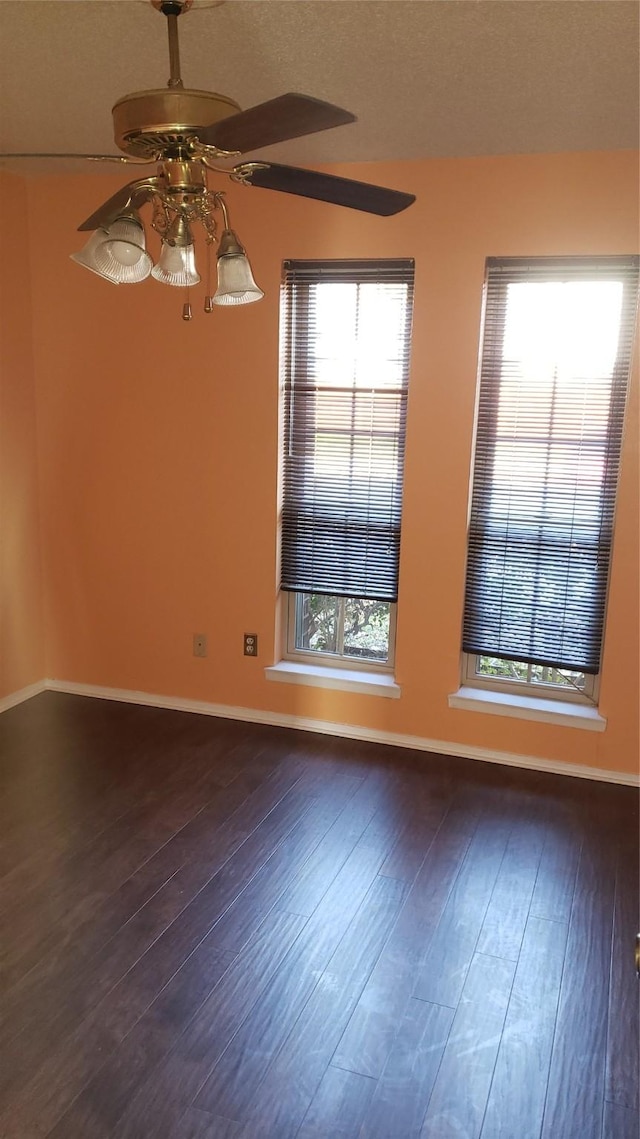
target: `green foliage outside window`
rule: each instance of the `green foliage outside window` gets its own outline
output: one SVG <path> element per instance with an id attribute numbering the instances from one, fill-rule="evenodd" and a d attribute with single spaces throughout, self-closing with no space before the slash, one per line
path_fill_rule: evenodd
<path id="1" fill-rule="evenodd" d="M 297 595 L 296 647 L 300 650 L 344 655 L 345 657 L 384 662 L 388 659 L 390 610 L 390 603 L 359 598 L 344 598 L 307 593 Z"/>
<path id="2" fill-rule="evenodd" d="M 478 676 L 501 678 L 512 681 L 519 681 L 525 683 L 534 683 L 583 689 L 585 685 L 585 677 L 583 673 L 564 669 L 560 670 L 552 667 L 488 656 L 478 656 L 477 661 L 477 672 Z"/>

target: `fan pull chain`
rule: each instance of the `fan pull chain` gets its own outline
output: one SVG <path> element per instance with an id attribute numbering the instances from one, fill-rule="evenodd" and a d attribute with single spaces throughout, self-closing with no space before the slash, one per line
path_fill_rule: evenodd
<path id="1" fill-rule="evenodd" d="M 213 310 L 213 295 L 211 289 L 211 241 L 207 240 L 206 245 L 206 294 L 204 300 L 204 309 L 205 313 L 211 313 Z"/>
<path id="2" fill-rule="evenodd" d="M 187 299 L 183 305 L 182 314 L 182 319 L 185 321 L 190 321 L 192 318 L 192 307 L 190 303 L 190 289 L 188 286 L 185 291 Z"/>

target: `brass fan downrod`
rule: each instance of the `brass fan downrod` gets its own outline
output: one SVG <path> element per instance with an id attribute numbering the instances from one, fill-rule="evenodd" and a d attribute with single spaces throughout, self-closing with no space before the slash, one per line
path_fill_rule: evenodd
<path id="1" fill-rule="evenodd" d="M 179 41 L 177 20 L 179 15 L 188 10 L 192 5 L 192 0 L 152 0 L 153 6 L 167 17 L 168 27 L 168 39 L 170 70 L 170 76 L 167 86 L 171 88 L 183 88 L 180 66 Z"/>
<path id="2" fill-rule="evenodd" d="M 177 22 L 177 16 L 169 13 L 168 18 L 168 38 L 170 69 L 170 76 L 167 86 L 171 88 L 183 88 L 183 83 L 180 71 L 180 63 L 179 46 Z"/>

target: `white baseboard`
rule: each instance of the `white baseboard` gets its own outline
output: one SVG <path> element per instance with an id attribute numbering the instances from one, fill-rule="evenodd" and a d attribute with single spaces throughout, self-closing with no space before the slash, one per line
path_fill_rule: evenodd
<path id="1" fill-rule="evenodd" d="M 23 688 L 0 699 L 0 714 L 19 704 L 44 691 L 48 686 L 48 681 L 42 680 Z"/>
<path id="2" fill-rule="evenodd" d="M 513 753 L 415 736 L 376 730 L 357 725 L 338 723 L 242 707 L 216 704 L 184 698 L 170 697 L 142 692 L 96 686 L 56 680 L 47 680 L 42 687 L 59 692 L 163 708 L 319 733 L 416 750 L 455 756 L 574 777 L 634 786 L 640 785 L 639 777 L 627 772 L 618 772 Z"/>

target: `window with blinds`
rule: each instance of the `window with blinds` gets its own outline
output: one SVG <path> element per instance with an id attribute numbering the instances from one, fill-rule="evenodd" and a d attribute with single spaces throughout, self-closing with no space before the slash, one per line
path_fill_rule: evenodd
<path id="1" fill-rule="evenodd" d="M 414 268 L 412 260 L 291 262 L 285 262 L 282 301 L 282 369 L 285 403 L 283 492 L 281 546 L 281 589 L 306 594 L 395 603 L 397 598 L 403 474 Z"/>
<path id="2" fill-rule="evenodd" d="M 599 258 L 489 259 L 487 266 L 474 467 L 470 514 L 463 637 L 463 651 L 485 660 L 518 662 L 518 669 L 541 665 L 552 678 L 555 670 L 567 670 L 565 678 L 599 672 L 624 412 L 638 296 L 638 257 Z"/>

